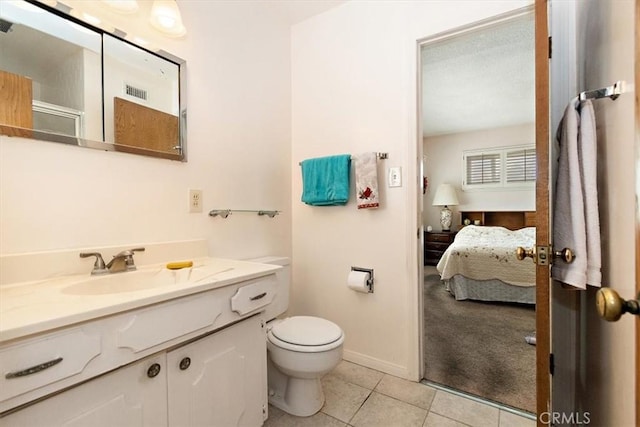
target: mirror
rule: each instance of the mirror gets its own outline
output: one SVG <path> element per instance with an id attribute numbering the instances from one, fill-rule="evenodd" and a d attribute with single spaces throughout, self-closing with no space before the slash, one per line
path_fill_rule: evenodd
<path id="1" fill-rule="evenodd" d="M 69 16 L 70 9 L 58 2 L 56 6 L 65 12 L 22 0 L 0 2 L 0 55 L 3 59 L 0 65 L 0 134 L 64 143 L 110 151 L 119 151 L 185 161 L 186 125 L 186 101 L 184 95 L 185 62 L 165 52 L 151 52 Z M 123 31 L 113 30 L 122 37 Z"/>
<path id="2" fill-rule="evenodd" d="M 105 141 L 112 141 L 118 146 L 145 148 L 168 153 L 175 153 L 179 146 L 179 66 L 137 47 L 106 34 L 103 37 L 103 69 L 105 77 L 103 86 L 105 123 L 113 125 L 105 126 Z"/>

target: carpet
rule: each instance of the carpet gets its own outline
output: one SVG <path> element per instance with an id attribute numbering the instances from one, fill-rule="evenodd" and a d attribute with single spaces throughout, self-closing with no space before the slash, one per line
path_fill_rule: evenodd
<path id="1" fill-rule="evenodd" d="M 533 306 L 503 303 L 492 303 L 468 300 L 456 301 L 446 289 L 436 270 L 425 268 L 424 294 L 425 326 L 425 379 L 467 393 L 492 401 L 535 414 L 535 347 L 524 340 L 535 330 L 535 311 Z"/>

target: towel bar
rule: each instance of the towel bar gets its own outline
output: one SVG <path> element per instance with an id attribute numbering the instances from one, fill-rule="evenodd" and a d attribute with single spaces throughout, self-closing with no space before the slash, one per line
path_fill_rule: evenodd
<path id="1" fill-rule="evenodd" d="M 376 152 L 376 157 L 383 160 L 388 159 L 388 153 L 386 152 Z M 297 164 L 301 165 L 302 163 L 300 162 Z"/>
<path id="2" fill-rule="evenodd" d="M 227 218 L 232 212 L 240 212 L 257 213 L 258 216 L 268 216 L 269 218 L 273 218 L 277 215 L 281 213 L 281 211 L 275 210 L 245 210 L 223 209 L 224 210 L 218 209 L 214 209 L 209 212 L 209 216 L 216 217 L 214 216 L 219 216 L 223 218 Z"/>
<path id="3" fill-rule="evenodd" d="M 588 99 L 592 99 L 609 98 L 613 100 L 617 99 L 622 92 L 622 81 L 617 81 L 611 86 L 595 90 L 581 92 L 579 96 L 579 100 L 584 101 Z"/>

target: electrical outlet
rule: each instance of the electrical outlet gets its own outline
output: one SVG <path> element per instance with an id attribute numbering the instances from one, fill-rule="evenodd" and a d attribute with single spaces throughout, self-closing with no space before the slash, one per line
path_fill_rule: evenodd
<path id="1" fill-rule="evenodd" d="M 202 213 L 202 190 L 193 189 L 189 189 L 189 213 Z"/>

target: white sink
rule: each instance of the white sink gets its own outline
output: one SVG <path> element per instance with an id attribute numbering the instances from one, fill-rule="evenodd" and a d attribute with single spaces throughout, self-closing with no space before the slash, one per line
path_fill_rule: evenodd
<path id="1" fill-rule="evenodd" d="M 200 266 L 175 270 L 170 270 L 165 268 L 108 274 L 100 276 L 91 276 L 82 281 L 76 282 L 62 289 L 62 294 L 79 295 L 102 295 L 138 291 L 181 284 L 194 284 L 198 282 L 213 281 L 215 275 L 234 269 L 228 268 L 208 266 Z"/>

